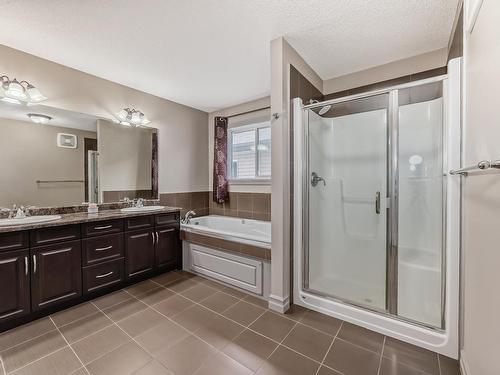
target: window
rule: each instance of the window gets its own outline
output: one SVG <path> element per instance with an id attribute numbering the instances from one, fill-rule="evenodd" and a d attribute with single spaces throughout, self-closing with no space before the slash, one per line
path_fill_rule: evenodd
<path id="1" fill-rule="evenodd" d="M 263 122 L 229 129 L 228 134 L 228 167 L 230 180 L 237 180 L 241 181 L 250 180 L 259 180 L 266 181 L 270 179 L 271 175 L 271 128 L 269 122 Z"/>

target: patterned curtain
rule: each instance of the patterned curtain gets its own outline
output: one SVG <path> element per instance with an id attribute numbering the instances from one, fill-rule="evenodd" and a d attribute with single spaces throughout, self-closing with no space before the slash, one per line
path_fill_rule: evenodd
<path id="1" fill-rule="evenodd" d="M 215 117 L 214 138 L 214 149 L 213 184 L 213 202 L 222 203 L 229 201 L 229 197 L 227 173 L 227 129 L 228 119 L 224 117 Z"/>

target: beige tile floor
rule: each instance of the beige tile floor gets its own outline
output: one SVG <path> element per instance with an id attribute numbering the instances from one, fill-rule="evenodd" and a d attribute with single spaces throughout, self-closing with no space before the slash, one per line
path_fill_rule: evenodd
<path id="1" fill-rule="evenodd" d="M 262 300 L 203 278 L 182 272 L 171 272 L 14 329 L 0 335 L 0 375 L 9 374 L 55 375 L 60 374 L 135 375 L 192 374 L 236 375 L 240 374 L 355 375 L 459 375 L 456 361 L 312 311 L 296 307 L 287 315 L 276 314 L 267 309 L 267 304 Z"/>

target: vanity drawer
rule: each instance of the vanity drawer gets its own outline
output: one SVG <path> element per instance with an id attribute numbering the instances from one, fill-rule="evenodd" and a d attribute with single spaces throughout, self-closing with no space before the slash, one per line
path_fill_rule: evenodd
<path id="1" fill-rule="evenodd" d="M 83 265 L 89 265 L 117 258 L 120 258 L 124 256 L 123 238 L 123 233 L 119 233 L 115 234 L 83 239 Z"/>
<path id="2" fill-rule="evenodd" d="M 8 251 L 21 249 L 29 247 L 29 241 L 28 232 L 14 232 L 10 233 L 4 233 L 0 234 L 0 252 L 4 251 Z"/>
<path id="3" fill-rule="evenodd" d="M 78 239 L 81 237 L 80 230 L 80 225 L 76 224 L 75 225 L 59 226 L 45 228 L 41 229 L 33 230 L 31 233 L 31 246 L 38 246 L 61 242 L 70 241 Z"/>
<path id="4" fill-rule="evenodd" d="M 154 216 L 150 215 L 151 216 L 139 216 L 127 218 L 125 220 L 125 230 L 147 229 L 154 226 Z"/>
<path id="5" fill-rule="evenodd" d="M 121 283 L 124 279 L 124 258 L 109 261 L 95 265 L 86 267 L 83 268 L 83 292 L 86 294 Z"/>
<path id="6" fill-rule="evenodd" d="M 163 214 L 155 216 L 155 222 L 157 226 L 170 225 L 179 223 L 180 216 L 180 212 L 173 212 L 171 213 Z"/>
<path id="7" fill-rule="evenodd" d="M 123 221 L 120 219 L 116 220 L 110 220 L 102 221 L 87 223 L 82 225 L 82 233 L 84 237 L 103 235 L 122 232 L 123 230 Z"/>

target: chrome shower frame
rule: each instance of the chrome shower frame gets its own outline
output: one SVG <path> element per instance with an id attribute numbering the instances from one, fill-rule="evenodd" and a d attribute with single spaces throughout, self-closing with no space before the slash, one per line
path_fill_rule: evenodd
<path id="1" fill-rule="evenodd" d="M 424 330 L 429 331 L 431 335 L 439 336 L 447 334 L 450 324 L 446 320 L 446 294 L 448 277 L 446 263 L 446 251 L 447 247 L 446 236 L 448 225 L 444 226 L 442 261 L 442 309 L 442 327 L 432 326 L 406 318 L 397 315 L 398 255 L 398 182 L 399 178 L 398 161 L 398 94 L 401 90 L 438 82 L 443 82 L 443 98 L 448 95 L 447 82 L 450 74 L 439 76 L 373 91 L 305 105 L 298 99 L 294 99 L 294 108 L 295 114 L 294 118 L 303 117 L 300 138 L 297 142 L 301 142 L 300 155 L 302 161 L 295 171 L 296 184 L 300 184 L 300 192 L 301 213 L 296 212 L 301 227 L 294 226 L 294 241 L 301 250 L 297 250 L 300 272 L 294 277 L 298 279 L 294 285 L 295 290 L 294 294 L 301 304 L 307 304 L 306 299 L 315 300 L 319 297 L 337 303 L 345 305 L 346 309 L 358 309 L 400 322 L 405 328 L 412 327 L 417 331 Z M 387 234 L 387 291 L 386 310 L 377 309 L 310 289 L 308 281 L 309 265 L 309 181 L 308 142 L 308 121 L 307 116 L 303 116 L 308 110 L 374 96 L 384 94 L 389 95 L 388 116 L 388 135 L 387 139 L 388 161 L 388 173 L 387 196 L 389 200 Z M 448 108 L 447 100 L 443 100 L 444 109 L 443 114 L 443 171 L 448 171 L 450 166 L 447 156 L 448 149 L 446 140 L 449 133 Z M 447 207 L 450 197 L 447 196 L 448 177 L 443 179 L 443 222 L 447 221 Z M 320 304 L 316 310 L 330 314 L 326 307 L 326 303 Z M 451 348 L 441 352 L 451 356 L 455 356 L 456 349 Z M 454 313 L 451 325 L 455 325 L 455 315 Z M 431 348 L 432 345 L 422 344 L 423 347 Z M 295 234 L 300 227 L 300 236 Z M 407 341 L 419 345 L 415 340 Z M 452 339 L 455 340 L 455 332 Z"/>

